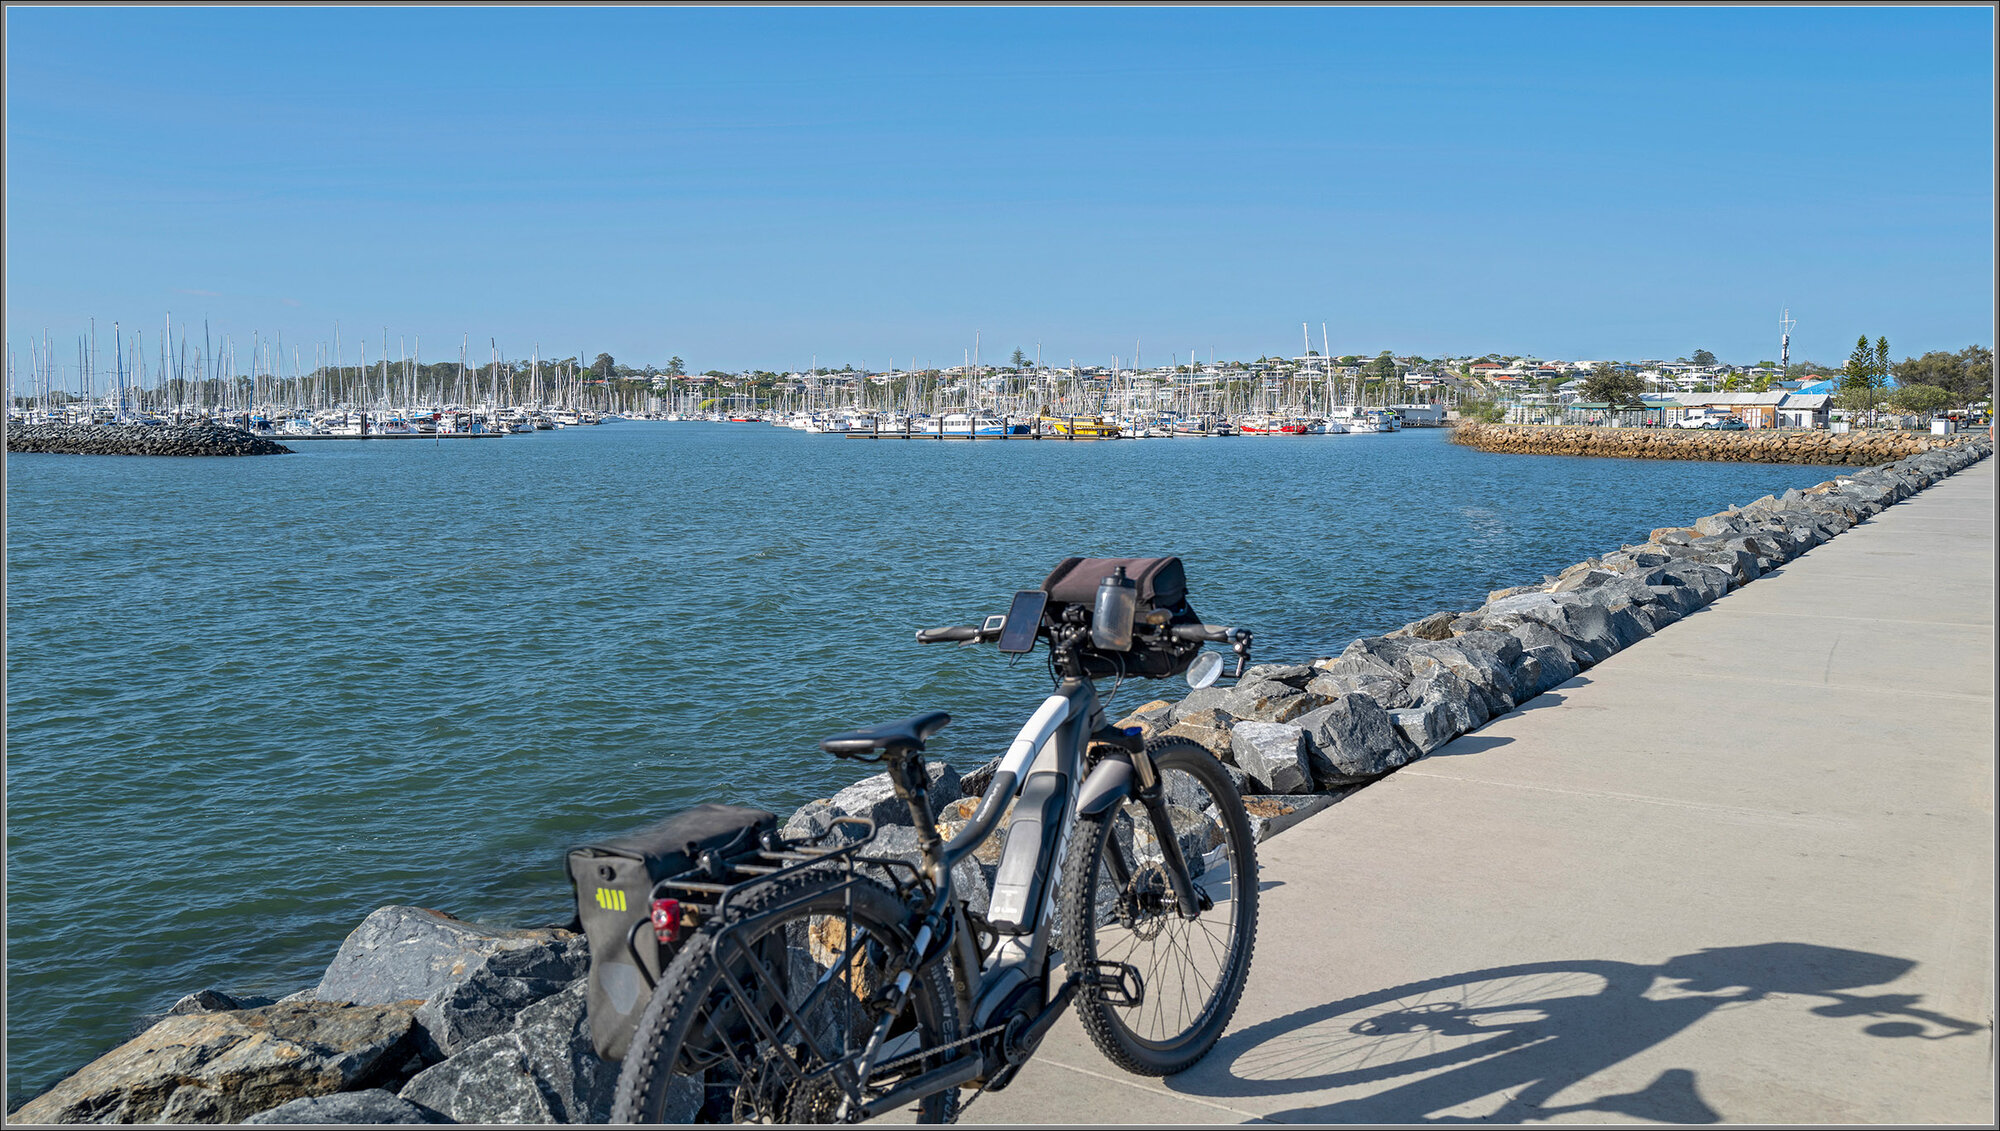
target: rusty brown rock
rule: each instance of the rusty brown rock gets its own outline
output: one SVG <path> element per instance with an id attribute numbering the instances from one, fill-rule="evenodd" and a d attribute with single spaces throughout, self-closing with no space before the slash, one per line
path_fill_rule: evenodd
<path id="1" fill-rule="evenodd" d="M 13 1123 L 230 1123 L 301 1097 L 325 1095 L 367 1086 L 394 1075 L 414 1052 L 414 1014 L 421 1001 L 413 1001 L 368 1005 L 301 1001 L 248 1009 L 168 1017 L 132 1040 L 102 1056 L 11 1114 Z"/>
<path id="2" fill-rule="evenodd" d="M 1485 451 L 1636 458 L 1817 464 L 1874 465 L 1971 441 L 1973 434 L 1934 436 L 1920 433 L 1751 430 L 1741 432 L 1699 431 L 1548 425 L 1492 425 L 1469 422 L 1455 428 L 1452 441 Z"/>

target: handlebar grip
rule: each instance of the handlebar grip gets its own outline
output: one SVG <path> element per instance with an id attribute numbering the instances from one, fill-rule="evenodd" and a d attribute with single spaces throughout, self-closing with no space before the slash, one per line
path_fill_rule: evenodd
<path id="1" fill-rule="evenodd" d="M 981 629 L 971 626 L 947 626 L 921 630 L 916 633 L 916 640 L 920 643 L 955 642 L 975 641 L 981 639 Z"/>
<path id="2" fill-rule="evenodd" d="M 1175 639 L 1204 642 L 1233 642 L 1247 639 L 1250 635 L 1248 630 L 1219 625 L 1198 624 L 1170 626 L 1170 635 Z"/>

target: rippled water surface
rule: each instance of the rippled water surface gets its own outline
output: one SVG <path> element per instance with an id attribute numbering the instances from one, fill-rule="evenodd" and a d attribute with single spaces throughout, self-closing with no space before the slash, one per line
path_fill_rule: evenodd
<path id="1" fill-rule="evenodd" d="M 1309 658 L 1437 610 L 1475 608 L 1490 588 L 1524 583 L 1663 526 L 1829 477 L 1827 468 L 1492 455 L 1449 445 L 1442 430 L 1363 436 L 1121 442 L 862 442 L 756 426 L 624 423 L 481 442 L 319 442 L 290 457 L 205 460 L 15 455 L 7 459 L 9 1106 L 131 1033 L 141 1017 L 200 987 L 276 996 L 312 983 L 348 931 L 373 907 L 404 902 L 511 924 L 567 920 L 563 851 L 698 799 L 743 800 L 783 810 L 837 789 L 864 771 L 816 752 L 823 733 L 938 706 L 957 716 L 936 750 L 966 768 L 999 751 L 1046 685 L 1039 656 L 1010 670 L 991 650 L 916 646 L 913 629 L 996 613 L 1065 555 L 1181 554 L 1203 616 L 1256 628 L 1260 659 Z M 1142 685 L 1119 694 L 1126 707 L 1154 696 Z"/>

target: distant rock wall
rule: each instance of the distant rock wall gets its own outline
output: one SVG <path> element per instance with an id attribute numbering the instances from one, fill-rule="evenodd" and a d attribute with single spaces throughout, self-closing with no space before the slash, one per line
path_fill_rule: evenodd
<path id="1" fill-rule="evenodd" d="M 277 1002 L 239 1002 L 212 990 L 189 995 L 147 1032 L 101 1057 L 11 1114 L 11 1122 L 477 1123 L 604 1122 L 609 1114 L 618 1068 L 599 1059 L 591 1045 L 587 1009 L 588 939 L 565 929 L 480 927 L 431 910 L 391 906 L 375 911 L 348 936 L 317 985 Z M 1214 751 L 1239 789 L 1258 840 L 1283 831 L 1365 784 L 1425 755 L 1990 453 L 1992 442 L 1976 434 L 1947 446 L 1670 527 L 1530 585 L 1494 591 L 1478 610 L 1439 612 L 1310 663 L 1258 664 L 1236 683 L 1146 704 L 1121 721 L 1153 736 L 1185 737 Z M 795 811 L 784 829 L 790 835 L 843 837 L 837 816 L 867 817 L 879 825 L 869 854 L 915 861 L 921 852 L 908 808 L 879 773 Z M 930 768 L 939 832 L 948 837 L 965 827 L 998 761 L 965 774 L 942 762 Z M 954 883 L 977 911 L 985 909 L 998 858 L 997 836 L 954 870 Z M 1202 811 L 1193 844 L 1211 843 L 1218 812 Z M 696 1113 L 690 1093 L 681 1117 Z"/>
<path id="2" fill-rule="evenodd" d="M 246 430 L 216 425 L 178 425 L 140 424 L 108 425 L 20 424 L 8 422 L 5 444 L 8 452 L 116 455 L 184 456 L 231 456 L 289 454 L 293 450 L 281 444 L 252 434 Z"/>
<path id="3" fill-rule="evenodd" d="M 1963 433 L 1941 436 L 1894 431 L 1856 431 L 1838 434 L 1824 431 L 1761 430 L 1727 431 L 1666 428 L 1626 428 L 1484 424 L 1467 421 L 1454 430 L 1452 441 L 1484 451 L 1513 453 L 1683 460 L 1873 466 L 1929 451 L 1987 439 L 1982 433 Z"/>

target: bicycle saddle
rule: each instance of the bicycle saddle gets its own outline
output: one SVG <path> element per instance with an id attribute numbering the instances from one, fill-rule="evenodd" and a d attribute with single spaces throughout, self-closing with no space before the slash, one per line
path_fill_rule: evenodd
<path id="1" fill-rule="evenodd" d="M 944 710 L 920 713 L 900 722 L 862 728 L 825 738 L 819 744 L 823 751 L 840 756 L 855 756 L 879 750 L 891 753 L 923 750 L 927 739 L 945 727 L 952 719 Z"/>

